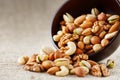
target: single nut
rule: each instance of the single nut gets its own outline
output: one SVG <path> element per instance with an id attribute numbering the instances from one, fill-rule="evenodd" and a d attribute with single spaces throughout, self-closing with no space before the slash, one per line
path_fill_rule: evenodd
<path id="1" fill-rule="evenodd" d="M 70 70 L 70 74 L 73 75 L 75 74 L 75 68 L 74 68 Z"/>
<path id="2" fill-rule="evenodd" d="M 73 33 L 76 34 L 80 35 L 82 33 L 83 29 L 81 28 L 77 28 L 73 30 Z"/>
<path id="3" fill-rule="evenodd" d="M 51 61 L 47 60 L 45 61 L 44 62 L 43 60 L 42 65 L 44 68 L 45 69 L 47 70 L 53 66 L 55 64 Z"/>
<path id="4" fill-rule="evenodd" d="M 111 27 L 110 23 L 109 25 L 108 23 L 107 25 L 102 26 L 104 27 L 104 30 L 108 31 Z"/>
<path id="5" fill-rule="evenodd" d="M 119 15 L 113 15 L 111 16 L 107 19 L 109 23 L 113 23 L 119 20 L 120 19 Z"/>
<path id="6" fill-rule="evenodd" d="M 40 63 L 41 62 L 40 55 L 37 55 L 36 58 L 36 62 Z"/>
<path id="7" fill-rule="evenodd" d="M 111 27 L 109 30 L 110 34 L 111 33 L 118 30 L 120 27 L 120 22 L 118 21 L 116 21 Z"/>
<path id="8" fill-rule="evenodd" d="M 80 40 L 77 44 L 77 45 L 80 49 L 84 49 L 85 44 L 81 41 Z"/>
<path id="9" fill-rule="evenodd" d="M 102 21 L 106 21 L 107 17 L 105 13 L 101 12 L 98 16 L 98 20 Z"/>
<path id="10" fill-rule="evenodd" d="M 86 15 L 82 15 L 78 17 L 74 20 L 74 23 L 79 26 L 85 19 L 86 17 Z"/>
<path id="11" fill-rule="evenodd" d="M 102 45 L 100 44 L 96 44 L 93 46 L 93 50 L 96 52 L 100 50 L 101 48 L 102 50 Z"/>
<path id="12" fill-rule="evenodd" d="M 62 27 L 62 33 L 64 34 L 69 32 L 69 31 L 68 27 L 64 26 L 60 26 Z M 63 35 L 59 35 L 61 39 L 61 37 Z"/>
<path id="13" fill-rule="evenodd" d="M 92 26 L 92 30 L 90 30 L 94 33 L 98 32 L 100 28 L 100 26 Z"/>
<path id="14" fill-rule="evenodd" d="M 83 30 L 82 35 L 86 35 L 85 36 L 93 34 L 92 33 L 91 28 L 87 28 Z"/>
<path id="15" fill-rule="evenodd" d="M 88 68 L 89 69 L 91 69 L 91 67 L 90 63 L 84 60 L 83 60 L 81 61 L 80 61 L 79 65 L 82 66 L 84 66 Z"/>
<path id="16" fill-rule="evenodd" d="M 37 54 L 33 54 L 30 58 L 29 56 L 29 60 L 27 62 L 28 64 L 32 62 L 36 62 L 36 57 L 39 55 Z"/>
<path id="17" fill-rule="evenodd" d="M 106 34 L 104 38 L 109 40 L 110 39 L 114 37 L 117 33 L 119 31 L 117 31 L 110 33 Z"/>
<path id="18" fill-rule="evenodd" d="M 78 77 L 82 77 L 86 76 L 89 72 L 89 69 L 86 67 L 82 66 L 80 67 L 76 67 L 75 69 L 75 73 Z"/>
<path id="19" fill-rule="evenodd" d="M 110 71 L 109 70 L 104 64 L 100 64 L 100 68 L 103 76 L 105 77 L 110 75 Z"/>
<path id="20" fill-rule="evenodd" d="M 91 74 L 94 76 L 101 77 L 102 75 L 100 68 L 100 66 L 99 65 L 96 65 L 92 66 L 91 70 Z"/>
<path id="21" fill-rule="evenodd" d="M 67 23 L 66 26 L 67 26 L 69 31 L 72 32 L 73 32 L 73 31 L 76 27 L 77 26 L 73 23 Z"/>
<path id="22" fill-rule="evenodd" d="M 90 40 L 92 36 L 93 35 L 88 35 L 90 36 L 85 36 L 83 39 L 84 44 L 90 44 Z"/>
<path id="23" fill-rule="evenodd" d="M 68 66 L 70 63 L 69 59 L 65 58 L 59 58 L 55 60 L 54 61 L 55 65 L 58 66 Z"/>
<path id="24" fill-rule="evenodd" d="M 61 71 L 56 72 L 55 75 L 61 77 L 65 76 L 69 74 L 69 69 L 68 68 L 64 66 L 60 66 Z"/>
<path id="25" fill-rule="evenodd" d="M 85 29 L 86 28 L 91 28 L 93 24 L 91 21 L 84 21 L 80 26 L 80 27 Z"/>
<path id="26" fill-rule="evenodd" d="M 75 20 L 74 19 L 69 13 L 67 13 L 63 15 L 63 18 L 66 23 L 71 23 Z"/>
<path id="27" fill-rule="evenodd" d="M 38 57 L 40 60 L 41 61 L 49 60 L 48 59 L 48 55 L 46 54 L 41 54 L 43 55 L 39 55 Z"/>
<path id="28" fill-rule="evenodd" d="M 100 38 L 97 36 L 92 36 L 91 39 L 90 39 L 92 44 L 99 44 L 100 42 Z"/>
<path id="29" fill-rule="evenodd" d="M 79 38 L 81 39 L 78 40 L 83 41 L 84 36 L 81 35 Z"/>
<path id="30" fill-rule="evenodd" d="M 99 36 L 101 39 L 105 37 L 103 36 L 105 36 L 107 32 L 106 31 L 102 31 L 99 35 Z"/>
<path id="31" fill-rule="evenodd" d="M 57 72 L 60 71 L 60 68 L 55 66 L 56 67 L 52 67 L 47 70 L 47 73 L 53 75 Z"/>
<path id="32" fill-rule="evenodd" d="M 87 62 L 89 62 L 91 66 L 91 67 L 95 65 L 98 65 L 98 63 L 92 60 L 87 60 Z"/>
<path id="33" fill-rule="evenodd" d="M 76 49 L 75 54 L 83 54 L 83 51 L 80 49 Z"/>
<path id="34" fill-rule="evenodd" d="M 45 54 L 51 54 L 49 53 L 55 52 L 54 49 L 48 46 L 44 46 L 43 45 L 42 50 Z"/>
<path id="35" fill-rule="evenodd" d="M 61 58 L 62 58 L 64 54 L 58 50 L 56 51 L 55 51 L 54 55 L 54 59 Z"/>
<path id="36" fill-rule="evenodd" d="M 61 36 L 59 35 L 53 35 L 53 40 L 57 42 L 58 41 L 60 40 Z"/>
<path id="37" fill-rule="evenodd" d="M 93 46 L 94 45 L 89 44 L 91 45 L 85 45 L 85 49 L 87 50 L 91 50 Z"/>
<path id="38" fill-rule="evenodd" d="M 92 49 L 90 50 L 89 50 L 85 53 L 89 55 L 94 53 L 94 50 Z"/>
<path id="39" fill-rule="evenodd" d="M 115 67 L 115 63 L 114 60 L 110 59 L 108 59 L 107 62 L 107 67 L 110 68 L 114 68 Z"/>
<path id="40" fill-rule="evenodd" d="M 55 51 L 54 53 L 50 53 L 48 56 L 48 59 L 52 61 L 54 60 L 54 55 Z"/>
<path id="41" fill-rule="evenodd" d="M 18 63 L 18 64 L 22 65 L 26 64 L 29 58 L 28 56 L 22 56 L 20 57 L 19 57 L 17 61 Z"/>
<path id="42" fill-rule="evenodd" d="M 91 14 L 88 14 L 86 17 L 87 22 L 88 21 L 95 22 L 97 20 L 95 15 Z"/>
<path id="43" fill-rule="evenodd" d="M 74 54 L 76 50 L 76 44 L 73 42 L 68 42 L 67 44 L 69 49 L 65 52 L 65 54 L 70 55 Z"/>
<path id="44" fill-rule="evenodd" d="M 96 16 L 100 13 L 99 12 L 97 8 L 92 8 L 91 13 L 92 14 Z"/>
<path id="45" fill-rule="evenodd" d="M 101 41 L 101 45 L 104 47 L 108 45 L 109 44 L 109 40 L 106 39 L 102 39 Z"/>

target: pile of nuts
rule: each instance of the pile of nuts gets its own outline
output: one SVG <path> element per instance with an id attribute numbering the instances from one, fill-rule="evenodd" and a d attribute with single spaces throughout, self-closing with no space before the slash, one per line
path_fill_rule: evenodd
<path id="1" fill-rule="evenodd" d="M 26 70 L 36 72 L 46 72 L 51 75 L 55 75 L 61 77 L 69 75 L 69 74 L 78 76 L 79 77 L 83 77 L 89 74 L 93 75 L 94 76 L 100 77 L 104 76 L 105 77 L 110 75 L 110 71 L 109 69 L 113 68 L 115 65 L 114 61 L 110 59 L 106 62 L 108 63 L 98 63 L 92 60 L 89 60 L 89 56 L 88 55 L 98 51 L 109 44 L 110 40 L 116 35 L 120 26 L 119 17 L 120 16 L 116 15 L 106 14 L 102 12 L 99 15 L 99 11 L 95 8 L 94 7 L 91 11 L 91 14 L 83 15 L 80 16 L 74 19 L 71 15 L 67 13 L 63 15 L 63 19 L 65 20 L 60 22 L 61 26 L 61 30 L 58 31 L 56 35 L 53 36 L 54 41 L 58 42 L 59 49 L 57 50 L 55 50 L 50 47 L 44 47 L 40 50 L 42 50 L 41 54 L 34 54 L 30 57 L 26 56 L 21 56 L 23 57 L 18 58 L 18 63 L 25 66 L 23 68 Z"/>

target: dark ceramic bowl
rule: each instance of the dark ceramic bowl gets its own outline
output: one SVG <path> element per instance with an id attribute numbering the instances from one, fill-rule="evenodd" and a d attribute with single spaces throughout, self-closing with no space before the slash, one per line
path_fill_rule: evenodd
<path id="1" fill-rule="evenodd" d="M 67 12 L 71 14 L 74 17 L 76 17 L 82 14 L 86 14 L 91 12 L 91 9 L 96 7 L 100 12 L 110 13 L 112 14 L 116 14 L 120 15 L 120 1 L 118 0 L 70 0 L 66 2 L 57 12 L 53 20 L 51 30 L 51 39 L 52 37 L 52 36 L 56 34 L 59 29 L 60 24 L 59 24 L 61 20 L 63 20 L 62 16 Z M 91 55 L 89 55 L 89 59 L 96 60 L 94 61 L 99 61 L 106 58 L 107 57 L 114 53 L 115 50 L 119 47 L 120 41 L 120 28 L 118 34 L 114 37 L 106 47 L 98 52 L 94 53 Z M 53 45 L 57 48 L 58 48 L 57 43 L 53 41 L 53 40 L 52 38 Z"/>

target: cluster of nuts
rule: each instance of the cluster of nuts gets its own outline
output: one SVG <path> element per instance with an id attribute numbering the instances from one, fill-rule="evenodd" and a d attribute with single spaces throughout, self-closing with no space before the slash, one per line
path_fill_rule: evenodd
<path id="1" fill-rule="evenodd" d="M 69 74 L 74 75 L 74 74 L 78 76 L 79 77 L 83 77 L 87 75 L 87 74 L 91 74 L 91 75 L 99 77 L 103 76 L 105 77 L 110 75 L 110 73 L 109 68 L 113 68 L 115 65 L 114 61 L 110 59 L 107 62 L 107 64 L 100 64 L 92 60 L 88 60 L 88 55 L 86 54 L 76 54 L 75 56 L 71 56 L 60 51 L 62 50 L 58 49 L 60 50 L 55 50 L 49 47 L 44 47 L 42 50 L 42 54 L 34 54 L 30 57 L 26 56 L 19 57 L 18 59 L 18 63 L 25 66 L 23 68 L 26 70 L 36 72 L 45 72 L 45 70 L 48 74 L 53 75 L 55 75 L 61 77 L 69 75 Z"/>
<path id="2" fill-rule="evenodd" d="M 99 11 L 95 8 L 94 7 L 91 11 L 91 14 L 83 15 L 80 16 L 74 19 L 71 15 L 67 13 L 63 15 L 63 19 L 65 20 L 60 22 L 61 26 L 61 30 L 58 31 L 56 35 L 53 36 L 54 41 L 58 42 L 59 49 L 57 50 L 55 50 L 50 47 L 43 47 L 42 50 L 41 54 L 34 54 L 30 57 L 26 56 L 23 56 L 18 59 L 18 63 L 25 66 L 23 68 L 26 70 L 36 72 L 42 72 L 46 71 L 49 74 L 59 76 L 65 76 L 69 74 L 73 75 L 74 74 L 78 76 L 79 77 L 83 77 L 87 75 L 88 74 L 99 77 L 103 76 L 105 77 L 110 75 L 110 73 L 109 68 L 113 68 L 115 65 L 114 61 L 110 59 L 107 62 L 107 64 L 100 64 L 92 60 L 89 60 L 89 56 L 88 55 L 98 51 L 109 44 L 110 40 L 116 35 L 120 26 L 119 17 L 120 16 L 116 15 L 106 14 L 102 12 L 99 15 Z"/>
<path id="3" fill-rule="evenodd" d="M 63 21 L 60 22 L 60 26 L 61 26 L 60 30 L 58 31 L 56 35 L 53 35 L 53 40 L 58 43 L 58 47 L 60 48 L 64 48 L 68 46 L 65 46 L 70 43 L 68 42 L 74 42 L 74 46 L 76 46 L 77 47 L 72 47 L 73 50 L 72 51 L 70 55 L 73 53 L 75 53 L 76 49 L 79 49 L 80 53 L 84 53 L 90 55 L 88 54 L 92 54 L 100 50 L 104 47 L 108 45 L 110 41 L 117 33 L 120 27 L 120 20 L 119 22 L 120 18 L 119 15 L 106 14 L 103 12 L 99 13 L 99 11 L 95 8 L 94 7 L 91 11 L 91 14 L 85 14 L 81 15 L 76 18 L 74 18 L 69 14 L 67 13 L 63 15 Z M 66 50 L 65 51 L 66 53 Z"/>

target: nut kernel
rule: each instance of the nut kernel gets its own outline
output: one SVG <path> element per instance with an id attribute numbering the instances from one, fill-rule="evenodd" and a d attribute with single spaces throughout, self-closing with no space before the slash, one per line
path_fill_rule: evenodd
<path id="1" fill-rule="evenodd" d="M 93 46 L 93 50 L 96 52 L 100 50 L 101 48 L 102 50 L 102 45 L 100 44 L 96 44 Z"/>

